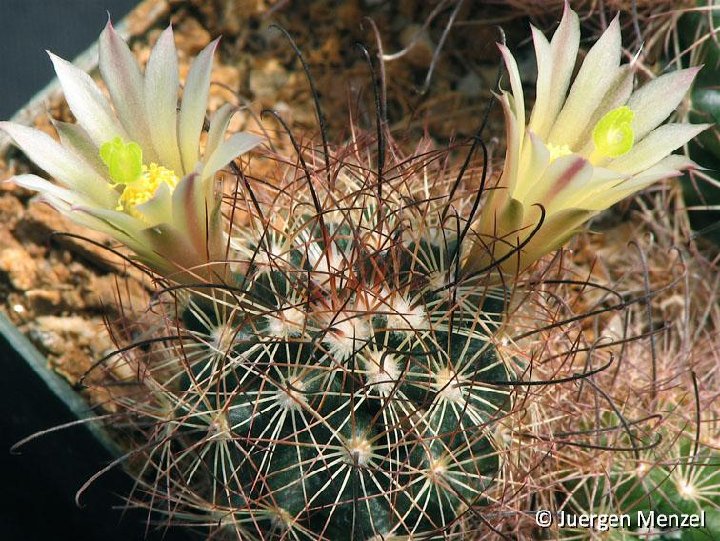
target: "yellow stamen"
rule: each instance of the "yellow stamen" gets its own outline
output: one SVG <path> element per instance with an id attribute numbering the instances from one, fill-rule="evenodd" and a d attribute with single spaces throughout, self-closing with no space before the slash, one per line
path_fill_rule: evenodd
<path id="1" fill-rule="evenodd" d="M 634 112 L 626 106 L 623 106 L 612 110 L 607 113 L 598 121 L 593 130 L 592 136 L 595 147 L 591 157 L 591 161 L 608 158 L 616 158 L 630 151 L 634 144 L 634 132 L 632 126 L 632 122 L 634 118 Z"/>
<path id="2" fill-rule="evenodd" d="M 547 147 L 550 152 L 550 163 L 561 157 L 572 154 L 572 152 L 568 145 L 555 145 L 548 142 Z"/>
<path id="3" fill-rule="evenodd" d="M 116 137 L 101 145 L 99 152 L 100 157 L 108 168 L 111 179 L 117 184 L 129 184 L 136 181 L 142 175 L 142 149 L 138 144 L 132 141 L 125 143 L 121 137 Z"/>
<path id="4" fill-rule="evenodd" d="M 162 183 L 167 184 L 171 191 L 177 186 L 179 180 L 173 171 L 153 163 L 148 166 L 142 164 L 142 173 L 134 182 L 126 185 L 119 199 L 117 209 L 137 218 L 142 219 L 142 214 L 136 208 L 137 206 L 147 202 L 153 197 Z"/>

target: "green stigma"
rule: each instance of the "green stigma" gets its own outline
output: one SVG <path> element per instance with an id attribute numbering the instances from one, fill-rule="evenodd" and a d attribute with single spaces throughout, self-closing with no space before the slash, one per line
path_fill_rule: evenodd
<path id="1" fill-rule="evenodd" d="M 126 143 L 119 136 L 102 144 L 99 151 L 100 156 L 102 160 L 108 168 L 111 179 L 117 184 L 130 184 L 136 181 L 142 174 L 142 149 L 137 143 L 130 141 Z"/>
<path id="2" fill-rule="evenodd" d="M 635 113 L 628 106 L 623 106 L 612 110 L 607 113 L 598 121 L 593 130 L 592 136 L 595 147 L 595 152 L 605 157 L 616 158 L 626 153 L 633 147 L 634 141 L 634 132 L 632 127 L 632 123 Z"/>

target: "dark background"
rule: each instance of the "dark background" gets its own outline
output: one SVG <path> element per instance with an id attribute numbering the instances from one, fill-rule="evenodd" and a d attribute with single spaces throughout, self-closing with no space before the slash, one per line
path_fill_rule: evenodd
<path id="1" fill-rule="evenodd" d="M 0 0 L 0 120 L 7 120 L 37 92 L 54 77 L 54 71 L 45 50 L 49 50 L 68 60 L 72 60 L 96 40 L 107 20 L 108 11 L 114 21 L 120 21 L 134 5 L 139 4 L 138 0 Z"/>

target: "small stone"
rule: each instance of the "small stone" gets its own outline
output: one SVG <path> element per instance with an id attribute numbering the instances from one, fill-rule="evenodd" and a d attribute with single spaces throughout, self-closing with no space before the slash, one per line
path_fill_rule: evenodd
<path id="1" fill-rule="evenodd" d="M 30 255 L 21 247 L 7 248 L 0 250 L 0 271 L 7 273 L 9 281 L 15 289 L 23 291 L 33 288 L 37 282 L 37 265 Z"/>
<path id="2" fill-rule="evenodd" d="M 107 237 L 99 232 L 75 224 L 48 205 L 37 200 L 32 200 L 29 205 L 26 212 L 18 221 L 15 230 L 15 236 L 23 243 L 30 242 L 40 246 L 46 246 L 54 242 L 104 271 L 115 271 L 127 269 L 127 263 L 120 257 L 103 248 L 108 242 Z M 65 232 L 79 236 L 76 238 L 61 234 L 57 235 L 52 234 Z"/>
<path id="3" fill-rule="evenodd" d="M 155 0 L 151 2 L 142 2 L 129 13 L 126 19 L 128 32 L 132 36 L 139 36 L 144 34 L 154 25 L 160 20 L 165 18 L 169 12 L 170 7 L 167 1 L 163 0 Z"/>
<path id="4" fill-rule="evenodd" d="M 0 195 L 0 223 L 2 223 L 4 228 L 11 229 L 15 226 L 16 221 L 23 211 L 23 207 L 21 202 L 17 198 L 10 194 Z"/>
<path id="5" fill-rule="evenodd" d="M 206 46 L 211 42 L 212 38 L 209 32 L 194 18 L 190 17 L 185 17 L 179 24 L 174 32 L 176 39 L 176 44 L 179 50 L 183 51 L 191 56 L 195 56 Z"/>
<path id="6" fill-rule="evenodd" d="M 60 354 L 66 347 L 66 343 L 58 333 L 41 329 L 33 329 L 28 332 L 28 337 L 33 343 L 38 348 L 45 353 L 49 353 Z"/>
<path id="7" fill-rule="evenodd" d="M 100 334 L 97 327 L 89 321 L 80 316 L 39 316 L 36 320 L 40 329 L 45 332 L 52 333 L 66 337 L 73 337 L 78 344 L 87 345 L 98 340 Z"/>
<path id="8" fill-rule="evenodd" d="M 249 87 L 256 100 L 262 100 L 264 105 L 271 105 L 276 101 L 276 97 L 282 88 L 288 84 L 289 76 L 286 69 L 275 59 L 269 59 L 263 66 L 258 65 L 250 74 Z"/>
<path id="9" fill-rule="evenodd" d="M 60 291 L 45 289 L 34 289 L 26 292 L 26 298 L 30 307 L 31 307 L 35 314 L 49 314 L 58 312 L 62 304 L 63 299 Z"/>
<path id="10" fill-rule="evenodd" d="M 216 110 L 225 103 L 236 103 L 237 99 L 237 94 L 240 83 L 240 74 L 238 69 L 232 66 L 222 65 L 218 65 L 212 72 L 211 84 L 208 104 L 209 110 Z"/>

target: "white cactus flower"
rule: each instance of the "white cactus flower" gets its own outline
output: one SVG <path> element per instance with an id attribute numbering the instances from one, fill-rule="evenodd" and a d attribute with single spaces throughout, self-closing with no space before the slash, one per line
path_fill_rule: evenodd
<path id="1" fill-rule="evenodd" d="M 202 157 L 200 153 L 200 140 L 206 112 L 213 58 L 218 41 L 213 41 L 194 60 L 185 83 L 181 103 L 178 109 L 179 76 L 177 55 L 172 28 L 168 27 L 160 36 L 150 55 L 144 74 L 127 45 L 108 22 L 99 39 L 99 70 L 110 96 L 109 101 L 88 74 L 63 59 L 49 53 L 69 106 L 78 124 L 55 122 L 60 142 L 43 132 L 11 122 L 0 122 L 0 126 L 28 157 L 57 181 L 57 185 L 35 175 L 18 175 L 13 179 L 18 185 L 40 192 L 44 200 L 77 223 L 105 233 L 129 247 L 143 263 L 166 275 L 186 272 L 206 274 L 208 263 L 222 258 L 224 244 L 219 206 L 221 194 L 216 192 L 214 182 L 215 173 L 235 158 L 256 146 L 262 139 L 249 133 L 236 133 L 225 140 L 224 136 L 234 109 L 231 105 L 222 106 L 213 117 Z"/>
<path id="2" fill-rule="evenodd" d="M 504 168 L 497 188 L 493 190 L 481 214 L 471 227 L 472 240 L 464 257 L 464 271 L 468 276 L 495 266 L 510 274 L 521 271 L 544 255 L 560 247 L 592 216 L 660 179 L 680 175 L 682 170 L 695 165 L 686 156 L 671 154 L 710 125 L 680 123 L 660 124 L 676 109 L 690 87 L 699 68 L 683 69 L 660 76 L 634 91 L 634 64 L 620 64 L 622 49 L 619 19 L 615 18 L 590 50 L 573 80 L 580 39 L 579 16 L 566 4 L 561 22 L 550 43 L 537 28 L 532 28 L 538 71 L 535 102 L 527 127 L 523 91 L 516 61 L 506 46 L 499 45 L 509 75 L 511 92 L 502 92 L 499 98 L 505 114 L 507 145 Z M 540 225 L 541 205 L 546 214 Z"/>

